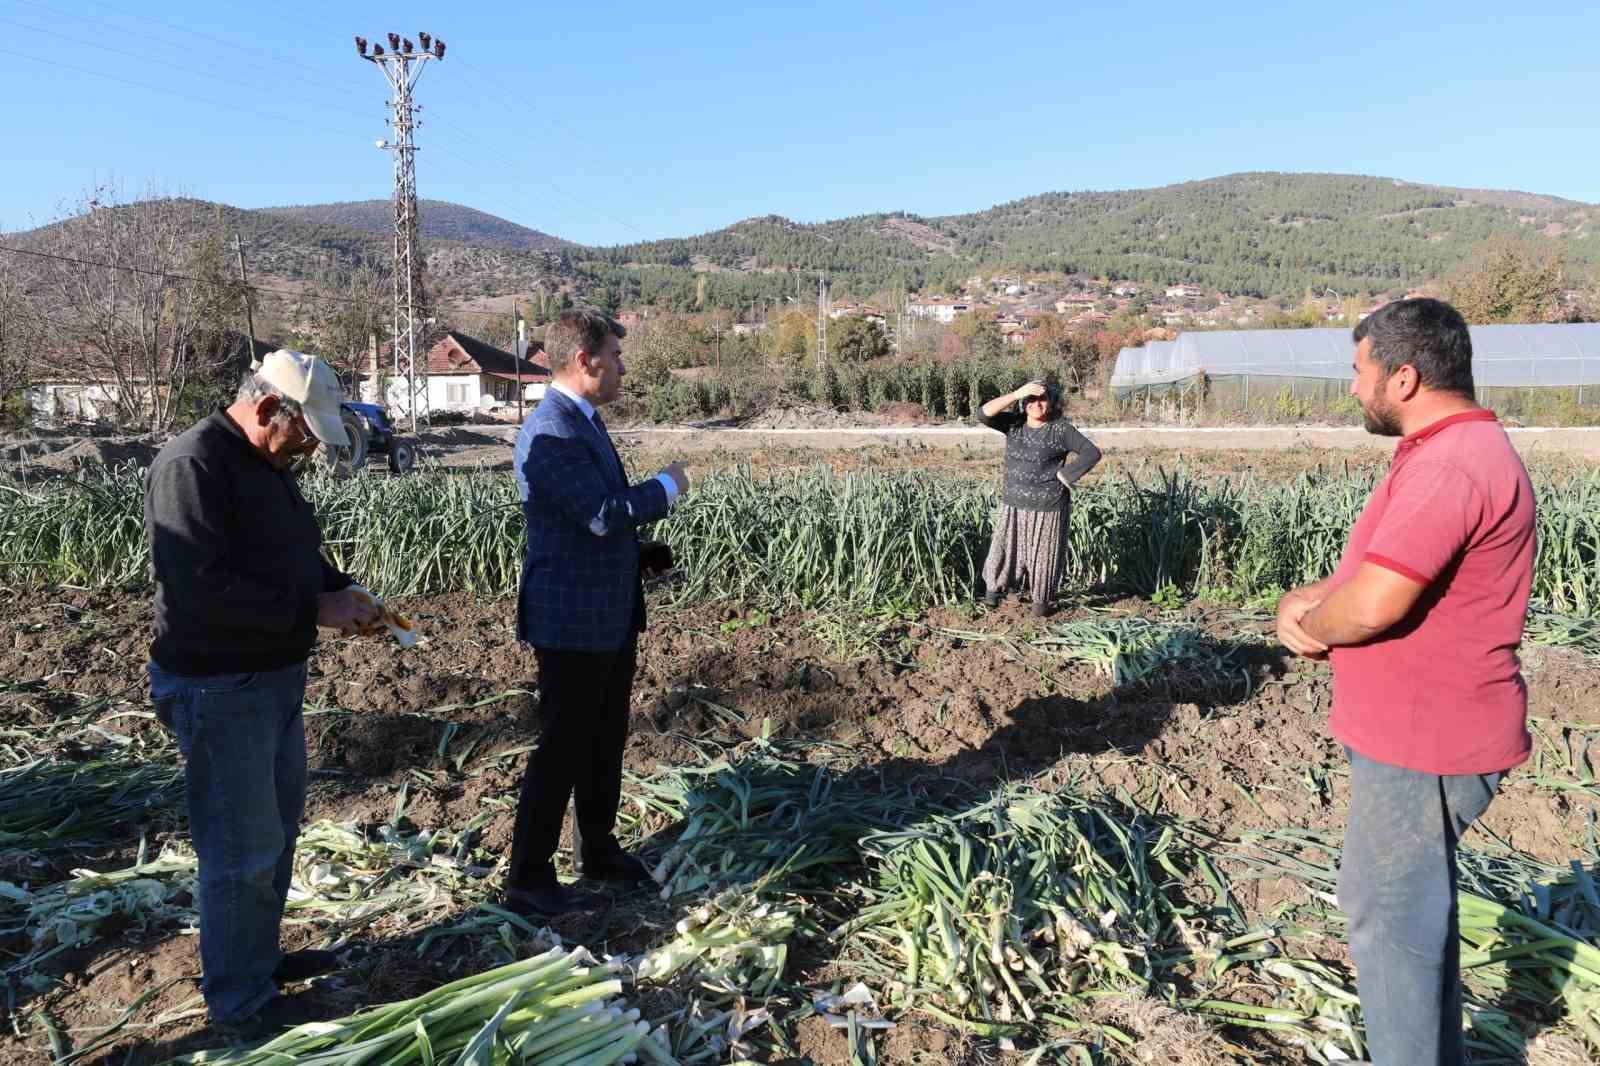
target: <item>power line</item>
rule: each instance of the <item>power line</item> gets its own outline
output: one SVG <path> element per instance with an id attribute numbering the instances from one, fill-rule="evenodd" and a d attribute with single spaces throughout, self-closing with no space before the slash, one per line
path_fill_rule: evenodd
<path id="1" fill-rule="evenodd" d="M 327 74 L 288 55 L 262 50 L 257 42 L 243 42 L 226 39 L 180 24 L 160 19 L 153 16 L 116 7 L 99 0 L 88 0 L 94 5 L 124 18 L 157 25 L 208 41 L 232 50 L 247 50 L 256 55 L 272 59 L 280 65 L 293 67 L 314 73 L 320 78 Z M 18 0 L 23 4 L 50 13 L 97 25 L 90 16 L 56 7 L 33 0 Z M 192 47 L 146 32 L 134 31 L 104 23 L 98 23 L 118 33 L 132 33 L 180 49 Z M 325 83 L 330 87 L 346 93 L 357 94 L 358 90 L 333 83 Z M 280 17 L 280 13 L 274 12 L 274 21 Z"/>
<path id="2" fill-rule="evenodd" d="M 97 43 L 77 40 L 72 34 L 36 27 L 10 18 L 0 17 L 0 22 L 5 22 L 33 33 L 42 34 L 74 42 L 79 47 L 87 47 L 149 63 L 152 59 L 148 55 Z M 225 75 L 189 68 L 186 73 L 249 89 L 259 91 L 266 88 L 260 84 Z M 323 104 L 324 107 L 332 107 L 345 113 L 364 118 L 366 114 L 349 107 L 336 104 Z M 183 69 L 172 63 L 158 60 L 159 65 L 175 69 Z"/>
<path id="3" fill-rule="evenodd" d="M 278 121 L 292 123 L 303 129 L 316 129 L 322 132 L 331 133 L 342 138 L 353 136 L 350 132 L 307 123 L 303 119 L 264 111 L 244 105 L 226 103 L 180 90 L 133 80 L 102 72 L 36 56 L 6 48 L 0 48 L 0 53 L 94 77 L 98 77 L 151 91 L 163 93 L 220 108 L 242 111 Z"/>
<path id="4" fill-rule="evenodd" d="M 160 85 L 155 85 L 1 48 L 3 53 L 72 71 L 197 101 L 221 108 L 230 108 L 343 136 L 350 134 L 329 127 L 309 125 L 296 118 L 220 101 Z M 650 239 L 644 230 L 625 219 L 588 201 L 546 178 L 523 176 L 527 180 L 551 190 L 585 212 L 611 221 L 634 233 L 642 240 Z M 127 11 L 95 0 L 96 6 L 125 17 L 163 26 L 231 48 L 244 48 L 243 44 L 149 16 Z M 54 36 L 115 54 L 149 63 L 151 56 L 83 40 L 70 34 L 34 26 L 8 17 L 10 23 L 30 32 Z M 260 90 L 263 86 L 240 79 L 187 67 L 165 60 L 157 60 L 158 65 L 254 90 Z M 325 79 L 325 73 L 271 53 L 261 53 L 317 74 L 319 87 L 348 92 L 352 90 Z M 516 95 L 516 91 L 500 78 L 485 71 L 465 72 L 471 80 L 491 82 L 507 95 Z M 31 7 L 97 25 L 91 18 L 32 0 L 20 0 Z M 132 33 L 178 48 L 183 46 L 157 36 L 99 23 L 117 33 Z M 456 130 L 484 152 L 495 150 L 465 128 Z M 470 168 L 479 165 L 444 146 L 437 147 Z M 577 139 L 583 138 L 568 124 L 552 118 L 551 123 Z M 330 106 L 345 114 L 363 117 L 363 113 L 335 104 Z M 517 206 L 526 211 L 533 205 L 517 197 Z"/>

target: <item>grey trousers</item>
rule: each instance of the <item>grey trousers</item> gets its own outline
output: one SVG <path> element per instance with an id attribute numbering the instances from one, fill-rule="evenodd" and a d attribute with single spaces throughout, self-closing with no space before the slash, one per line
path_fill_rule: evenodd
<path id="1" fill-rule="evenodd" d="M 1502 774 L 1438 776 L 1379 763 L 1347 748 L 1351 764 L 1350 811 L 1339 875 L 1338 900 L 1349 919 L 1349 948 L 1355 963 L 1370 1060 L 1378 1066 L 1460 1066 L 1465 1060 L 1457 898 L 1456 850 L 1461 833 L 1488 809 Z"/>

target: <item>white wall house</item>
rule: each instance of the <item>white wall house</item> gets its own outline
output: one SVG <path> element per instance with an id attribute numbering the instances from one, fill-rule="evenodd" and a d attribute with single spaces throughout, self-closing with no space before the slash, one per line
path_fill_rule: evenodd
<path id="1" fill-rule="evenodd" d="M 148 410 L 153 392 L 147 374 L 131 356 L 119 369 L 101 353 L 87 349 L 61 348 L 37 352 L 38 380 L 21 391 L 32 422 L 45 428 L 74 423 L 118 421 L 124 388 L 131 390 L 128 404 L 136 410 Z M 191 370 L 188 377 L 191 384 L 203 374 L 219 374 L 233 381 L 250 366 L 243 335 L 230 331 L 223 334 L 217 348 L 191 356 Z M 165 370 L 166 359 L 162 358 L 155 386 L 163 395 L 173 384 L 160 376 Z M 258 359 L 274 349 L 258 339 L 251 344 Z"/>
<path id="2" fill-rule="evenodd" d="M 907 303 L 906 313 L 915 317 L 930 319 L 947 324 L 953 323 L 958 315 L 970 311 L 972 307 L 970 301 L 950 300 L 918 300 Z"/>
<path id="3" fill-rule="evenodd" d="M 536 354 L 533 360 L 519 359 L 511 353 L 459 332 L 451 331 L 443 335 L 427 353 L 427 409 L 436 412 L 470 412 L 492 410 L 503 405 L 518 403 L 517 390 L 520 383 L 525 390 L 549 382 L 549 370 L 538 363 L 543 354 Z M 397 411 L 410 410 L 405 380 L 389 376 L 385 404 Z M 363 384 L 363 397 L 372 396 L 376 389 L 370 379 Z"/>
<path id="4" fill-rule="evenodd" d="M 48 427 L 75 422 L 90 422 L 113 419 L 116 413 L 121 388 L 114 383 L 76 382 L 50 382 L 29 387 L 23 390 L 23 398 L 35 423 Z"/>

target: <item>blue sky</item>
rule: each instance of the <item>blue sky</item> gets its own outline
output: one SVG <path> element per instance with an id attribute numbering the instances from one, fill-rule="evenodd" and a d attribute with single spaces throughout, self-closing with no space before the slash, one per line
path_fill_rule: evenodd
<path id="1" fill-rule="evenodd" d="M 357 60 L 351 37 L 428 30 L 448 43 L 448 54 L 420 82 L 419 190 L 587 244 L 694 234 L 769 212 L 807 222 L 897 208 L 927 215 L 966 212 L 1047 190 L 1142 188 L 1254 169 L 1364 173 L 1469 187 L 1514 188 L 1600 203 L 1600 24 L 1593 3 L 1411 5 L 1261 4 L 1269 13 L 1208 14 L 1205 5 L 939 4 L 590 3 L 586 4 L 243 3 L 239 0 L 0 0 L 0 133 L 7 150 L 0 193 L 0 230 L 48 222 L 91 185 L 111 181 L 128 196 L 153 188 L 251 207 L 387 197 L 390 156 L 379 150 L 387 89 L 376 69 Z"/>

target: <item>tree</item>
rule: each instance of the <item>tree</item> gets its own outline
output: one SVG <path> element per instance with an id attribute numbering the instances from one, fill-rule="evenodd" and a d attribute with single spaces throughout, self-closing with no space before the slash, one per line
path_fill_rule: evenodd
<path id="1" fill-rule="evenodd" d="M 790 307 L 769 316 L 766 336 L 771 358 L 776 362 L 794 365 L 801 364 L 810 358 L 816 347 L 815 314 L 795 307 Z"/>
<path id="2" fill-rule="evenodd" d="M 845 315 L 829 324 L 829 342 L 830 354 L 841 362 L 859 363 L 889 355 L 890 347 L 886 333 L 878 322 L 861 315 Z"/>
<path id="3" fill-rule="evenodd" d="M 29 276 L 17 257 L 0 254 L 0 424 L 21 419 L 26 413 L 26 390 L 32 382 L 32 371 L 45 331 L 45 318 L 29 286 Z"/>
<path id="4" fill-rule="evenodd" d="M 327 270 L 315 276 L 303 287 L 294 307 L 297 346 L 320 356 L 334 368 L 349 389 L 357 378 L 371 372 L 373 341 L 381 347 L 392 340 L 393 293 L 388 274 L 368 265 L 351 270 Z"/>
<path id="5" fill-rule="evenodd" d="M 1036 319 L 1025 343 L 1025 352 L 1049 366 L 1056 367 L 1063 380 L 1072 387 L 1081 388 L 1093 378 L 1098 362 L 1098 355 L 1093 343 L 1077 334 L 1062 316 L 1054 314 L 1043 314 Z"/>
<path id="6" fill-rule="evenodd" d="M 221 372 L 229 347 L 226 334 L 243 319 L 243 287 L 230 267 L 220 215 L 198 201 L 156 196 L 119 205 L 112 190 L 101 189 L 85 197 L 74 217 L 48 230 L 41 249 L 80 261 L 52 263 L 41 281 L 42 303 L 59 310 L 49 337 L 52 345 L 68 353 L 67 372 L 110 388 L 120 420 L 156 431 L 170 427 L 183 405 L 187 389 Z"/>
<path id="7" fill-rule="evenodd" d="M 625 360 L 630 378 L 649 388 L 664 384 L 670 380 L 672 370 L 698 365 L 703 361 L 703 351 L 692 324 L 677 316 L 657 316 L 636 332 L 631 331 L 625 345 Z"/>
<path id="8" fill-rule="evenodd" d="M 1447 300 L 1471 323 L 1538 323 L 1552 320 L 1558 311 L 1563 278 L 1559 257 L 1554 250 L 1543 250 L 1524 240 L 1508 237 L 1494 237 L 1484 243 L 1469 264 L 1447 278 L 1444 285 Z"/>
<path id="9" fill-rule="evenodd" d="M 980 360 L 998 359 L 1007 352 L 1007 342 L 993 321 L 983 317 L 976 322 L 969 339 L 969 350 L 972 356 Z"/>

